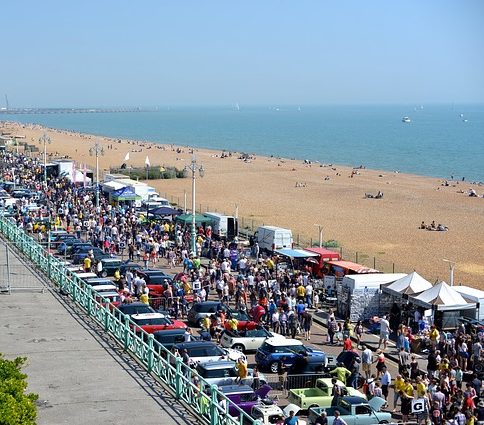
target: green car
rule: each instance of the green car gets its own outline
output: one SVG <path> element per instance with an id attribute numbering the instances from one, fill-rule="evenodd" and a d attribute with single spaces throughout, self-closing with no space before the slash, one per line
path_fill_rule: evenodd
<path id="1" fill-rule="evenodd" d="M 321 378 L 316 381 L 316 386 L 313 388 L 291 389 L 288 395 L 288 402 L 294 404 L 301 408 L 301 410 L 306 410 L 312 407 L 330 407 L 334 396 L 331 395 L 333 386 L 331 378 Z M 359 391 L 351 387 L 347 387 L 338 379 L 337 384 L 344 389 L 343 391 L 345 396 L 354 396 L 366 399 L 365 395 Z"/>

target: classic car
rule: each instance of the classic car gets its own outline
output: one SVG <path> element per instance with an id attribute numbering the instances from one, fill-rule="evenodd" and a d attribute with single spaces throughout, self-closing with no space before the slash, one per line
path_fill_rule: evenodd
<path id="1" fill-rule="evenodd" d="M 381 412 L 379 411 L 386 402 L 383 398 L 378 397 L 374 397 L 369 401 L 359 397 L 348 396 L 340 399 L 336 407 L 316 407 L 309 409 L 308 418 L 308 422 L 312 425 L 324 409 L 327 413 L 328 425 L 332 425 L 335 418 L 333 412 L 337 409 L 340 413 L 340 417 L 345 421 L 347 425 L 363 425 L 386 424 L 392 422 L 392 414 L 389 412 Z"/>
<path id="2" fill-rule="evenodd" d="M 269 369 L 272 373 L 277 373 L 278 363 L 284 357 L 284 365 L 289 368 L 293 368 L 297 363 L 302 361 L 306 364 L 316 363 L 324 367 L 327 365 L 327 360 L 326 355 L 323 351 L 316 350 L 306 346 L 299 340 L 293 339 L 272 337 L 265 340 L 263 344 L 258 349 L 255 356 L 256 363 L 261 369 Z"/>
<path id="3" fill-rule="evenodd" d="M 238 372 L 236 368 L 236 363 L 232 361 L 222 361 L 206 361 L 198 363 L 196 368 L 197 372 L 208 384 L 213 385 L 225 386 L 234 384 L 236 379 L 238 378 Z M 253 382 L 253 368 L 248 368 L 248 376 L 240 383 L 251 386 Z M 261 384 L 266 384 L 268 379 L 261 373 L 259 373 L 259 379 Z"/>
<path id="4" fill-rule="evenodd" d="M 236 406 L 250 415 L 253 407 L 260 404 L 260 400 L 265 398 L 272 388 L 268 385 L 264 385 L 255 391 L 249 385 L 229 385 L 227 386 L 219 386 L 219 390 L 231 401 L 228 404 L 229 414 L 233 416 L 238 416 L 239 413 Z"/>
<path id="5" fill-rule="evenodd" d="M 312 388 L 290 389 L 288 396 L 288 401 L 297 405 L 302 409 L 306 410 L 312 407 L 330 407 L 333 400 L 332 389 L 333 386 L 330 378 L 321 378 L 316 381 L 316 386 Z M 337 383 L 343 390 L 344 395 L 360 397 L 366 400 L 366 396 L 354 388 L 345 386 L 342 382 L 338 380 Z"/>
<path id="6" fill-rule="evenodd" d="M 228 330 L 224 330 L 221 335 L 220 342 L 221 345 L 226 348 L 232 348 L 244 352 L 257 350 L 267 338 L 276 337 L 284 339 L 286 338 L 284 336 L 274 333 L 268 331 L 262 327 L 258 326 L 257 328 L 253 329 L 242 330 L 235 332 Z"/>

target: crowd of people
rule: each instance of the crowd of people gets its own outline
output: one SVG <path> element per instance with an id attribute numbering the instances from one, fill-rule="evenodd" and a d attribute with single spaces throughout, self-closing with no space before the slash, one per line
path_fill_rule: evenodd
<path id="1" fill-rule="evenodd" d="M 165 297 L 170 299 L 177 315 L 184 317 L 188 308 L 187 295 L 192 295 L 194 302 L 204 301 L 210 297 L 241 311 L 247 311 L 254 322 L 264 324 L 275 332 L 291 337 L 300 335 L 306 340 L 311 340 L 312 307 L 318 308 L 319 296 L 307 272 L 289 273 L 276 271 L 276 263 L 270 256 L 262 257 L 255 245 L 250 256 L 235 243 L 213 240 L 210 227 L 196 228 L 196 250 L 190 250 L 191 227 L 168 221 L 151 221 L 129 204 L 113 204 L 102 194 L 96 207 L 96 192 L 74 184 L 65 177 L 49 177 L 45 183 L 43 169 L 38 159 L 6 152 L 1 155 L 1 172 L 3 180 L 31 190 L 35 197 L 19 199 L 12 215 L 18 226 L 37 236 L 42 241 L 48 228 L 64 228 L 112 255 L 120 255 L 126 248 L 129 261 L 144 262 L 145 267 L 162 264 L 170 268 L 180 267 L 184 269 L 166 290 Z M 376 355 L 367 347 L 362 346 L 363 327 L 360 321 L 354 325 L 347 320 L 343 323 L 337 321 L 334 312 L 330 310 L 328 316 L 328 344 L 343 344 L 343 350 L 354 350 L 351 338 L 356 338 L 357 349 L 361 349 L 361 365 L 355 362 L 350 369 L 333 371 L 357 388 L 360 384 L 356 378 L 360 373 L 365 378 L 364 389 L 368 397 L 381 396 L 389 403 L 389 387 L 394 386 L 393 409 L 397 410 L 399 401 L 403 421 L 407 423 L 411 410 L 412 398 L 424 399 L 424 410 L 416 416 L 419 423 L 440 425 L 447 421 L 460 425 L 473 425 L 484 420 L 484 402 L 481 398 L 482 381 L 476 372 L 482 360 L 482 332 L 472 333 L 462 325 L 454 333 L 440 332 L 434 325 L 429 333 L 431 346 L 427 362 L 427 371 L 422 371 L 414 355 L 410 353 L 409 332 L 403 324 L 393 330 L 385 316 L 380 323 L 380 345 Z M 134 272 L 128 270 L 124 275 L 114 276 L 125 299 L 128 303 L 137 297 L 148 304 L 147 284 Z M 393 332 L 397 337 L 399 373 L 393 381 L 385 361 L 386 344 Z M 203 326 L 215 339 L 221 327 L 225 326 L 225 317 L 215 313 Z M 84 263 L 85 269 L 99 272 L 98 265 L 93 258 Z M 203 266 L 200 258 L 203 253 L 210 261 Z M 47 216 L 49 224 L 38 224 Z M 242 376 L 247 366 L 239 365 Z M 41 208 L 31 208 L 35 201 Z"/>

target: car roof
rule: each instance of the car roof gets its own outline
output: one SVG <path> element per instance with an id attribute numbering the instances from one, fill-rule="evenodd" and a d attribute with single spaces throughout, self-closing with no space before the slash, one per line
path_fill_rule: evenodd
<path id="1" fill-rule="evenodd" d="M 188 348 L 204 346 L 217 346 L 218 348 L 218 345 L 213 342 L 209 341 L 192 341 L 190 342 L 186 342 L 178 344 L 177 347 L 184 349 L 185 348 L 189 349 Z"/>
<path id="2" fill-rule="evenodd" d="M 174 335 L 185 334 L 186 330 L 187 329 L 181 328 L 182 329 L 177 328 L 179 329 L 172 329 L 162 330 L 154 332 L 154 335 L 161 335 L 159 336 L 168 335 Z"/>
<path id="3" fill-rule="evenodd" d="M 346 402 L 352 405 L 361 404 L 368 404 L 368 401 L 365 399 L 361 397 L 353 396 L 344 396 L 343 399 Z"/>
<path id="4" fill-rule="evenodd" d="M 218 386 L 218 389 L 224 393 L 225 394 L 247 393 L 253 393 L 254 391 L 250 386 L 246 385 L 226 385 L 222 386 Z"/>
<path id="5" fill-rule="evenodd" d="M 210 362 L 201 362 L 197 365 L 200 367 L 207 370 L 214 370 L 227 368 L 231 368 L 235 367 L 236 362 L 230 361 L 220 361 L 212 362 L 214 361 Z"/>
<path id="6" fill-rule="evenodd" d="M 266 343 L 273 346 L 286 346 L 290 345 L 299 346 L 303 345 L 303 342 L 299 340 L 287 338 L 273 337 L 266 339 L 265 342 Z"/>
<path id="7" fill-rule="evenodd" d="M 122 260 L 118 258 L 103 258 L 102 261 L 103 263 L 108 262 L 117 262 L 122 263 Z"/>
<path id="8" fill-rule="evenodd" d="M 130 316 L 134 319 L 147 319 L 164 318 L 165 316 L 165 315 L 158 313 L 141 313 L 143 314 L 138 314 Z"/>

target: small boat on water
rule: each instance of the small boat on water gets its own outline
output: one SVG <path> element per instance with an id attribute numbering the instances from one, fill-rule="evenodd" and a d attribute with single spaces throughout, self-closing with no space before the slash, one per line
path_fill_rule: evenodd
<path id="1" fill-rule="evenodd" d="M 404 116 L 402 119 L 402 122 L 406 123 L 410 123 L 411 121 L 411 120 L 408 116 Z"/>

